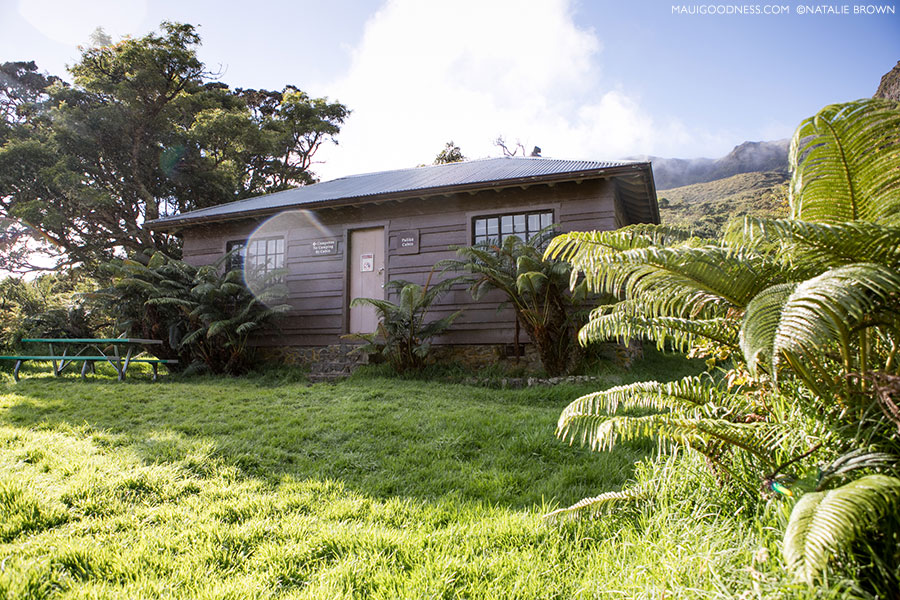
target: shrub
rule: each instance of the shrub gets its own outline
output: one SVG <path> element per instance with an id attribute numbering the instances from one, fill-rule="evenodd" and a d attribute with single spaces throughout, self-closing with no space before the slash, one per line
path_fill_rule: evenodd
<path id="1" fill-rule="evenodd" d="M 520 323 L 538 350 L 542 365 L 549 376 L 563 375 L 573 363 L 577 350 L 575 334 L 583 320 L 582 304 L 585 298 L 585 288 L 582 284 L 569 291 L 571 268 L 567 262 L 542 257 L 542 250 L 552 233 L 545 231 L 524 242 L 517 236 L 506 237 L 500 244 L 486 243 L 465 247 L 453 247 L 461 258 L 442 261 L 436 265 L 447 270 L 470 272 L 470 293 L 477 300 L 493 289 L 503 292 L 516 315 L 516 344 L 518 347 L 518 330 Z"/>
<path id="2" fill-rule="evenodd" d="M 77 270 L 62 273 L 44 274 L 32 280 L 27 280 L 9 277 L 0 281 L 0 346 L 10 351 L 19 347 L 23 338 L 36 337 L 64 337 L 73 338 L 94 337 L 102 330 L 109 326 L 109 320 L 89 302 L 89 292 L 97 285 L 93 279 L 83 277 Z"/>
<path id="3" fill-rule="evenodd" d="M 113 286 L 106 295 L 118 309 L 119 325 L 132 336 L 164 340 L 163 347 L 153 350 L 162 358 L 178 358 L 181 366 L 218 373 L 239 374 L 246 372 L 254 363 L 254 353 L 248 343 L 252 333 L 265 327 L 279 314 L 288 309 L 285 304 L 265 305 L 284 296 L 284 286 L 279 281 L 280 273 L 270 273 L 262 279 L 264 293 L 254 295 L 244 283 L 242 270 L 222 271 L 222 260 L 215 264 L 197 267 L 156 252 L 147 265 L 131 260 L 122 261 L 115 269 L 116 274 Z"/>
<path id="4" fill-rule="evenodd" d="M 624 439 L 649 436 L 667 444 L 681 444 L 704 454 L 721 472 L 747 487 L 799 498 L 788 523 L 784 543 L 785 562 L 795 575 L 811 584 L 842 557 L 855 556 L 858 562 L 843 562 L 874 594 L 900 586 L 900 520 L 896 517 L 900 499 L 900 444 L 895 403 L 885 401 L 883 390 L 900 371 L 900 234 L 897 191 L 900 187 L 900 104 L 873 100 L 829 106 L 799 126 L 792 144 L 791 219 L 747 219 L 721 240 L 698 240 L 662 226 L 637 226 L 615 232 L 571 233 L 556 237 L 546 254 L 571 261 L 593 291 L 622 292 L 622 301 L 597 308 L 580 334 L 581 341 L 638 336 L 733 365 L 724 378 L 690 378 L 674 383 L 643 382 L 585 396 L 572 403 L 559 418 L 558 435 L 602 450 Z M 653 408 L 654 412 L 637 416 L 615 414 L 618 406 Z M 572 507 L 571 512 L 590 511 L 595 504 L 589 500 Z"/>
<path id="5" fill-rule="evenodd" d="M 458 311 L 442 318 L 426 322 L 427 315 L 433 303 L 451 287 L 459 278 L 447 279 L 431 286 L 432 270 L 425 285 L 421 286 L 404 280 L 392 280 L 385 287 L 386 291 L 397 293 L 397 304 L 388 300 L 368 298 L 356 298 L 351 302 L 351 306 L 368 304 L 375 307 L 379 320 L 376 332 L 369 334 L 352 334 L 346 337 L 353 339 L 360 339 L 366 342 L 358 351 L 377 353 L 385 357 L 397 372 L 403 372 L 422 369 L 431 346 L 430 340 L 449 328 L 462 311 Z"/>

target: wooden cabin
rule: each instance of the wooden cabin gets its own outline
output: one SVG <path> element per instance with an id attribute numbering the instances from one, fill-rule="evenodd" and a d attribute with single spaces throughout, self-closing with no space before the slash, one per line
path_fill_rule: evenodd
<path id="1" fill-rule="evenodd" d="M 154 220 L 147 227 L 182 234 L 184 259 L 191 264 L 211 264 L 236 247 L 234 257 L 257 270 L 285 269 L 291 311 L 280 321 L 278 333 L 257 338 L 259 346 L 306 348 L 336 345 L 347 332 L 373 332 L 378 322 L 370 306 L 349 307 L 354 297 L 383 297 L 383 284 L 399 278 L 423 284 L 436 262 L 456 255 L 450 247 L 513 235 L 530 236 L 552 222 L 560 231 L 609 230 L 635 223 L 659 223 L 659 214 L 651 167 L 648 162 L 603 162 L 507 157 L 356 175 Z M 434 309 L 435 318 L 464 307 L 464 313 L 436 344 L 466 345 L 509 344 L 513 342 L 514 318 L 511 310 L 497 311 L 501 296 L 493 295 L 476 303 L 463 287 L 451 290 Z"/>

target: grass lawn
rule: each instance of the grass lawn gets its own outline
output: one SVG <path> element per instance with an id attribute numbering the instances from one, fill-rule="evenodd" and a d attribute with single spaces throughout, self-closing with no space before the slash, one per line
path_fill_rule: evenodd
<path id="1" fill-rule="evenodd" d="M 36 371 L 17 385 L 1 372 L 0 393 L 0 598 L 645 598 L 765 596 L 768 576 L 748 567 L 760 553 L 759 533 L 738 526 L 747 522 L 707 504 L 659 500 L 640 509 L 623 510 L 594 521 L 554 524 L 540 519 L 550 509 L 622 486 L 653 448 L 625 444 L 608 453 L 593 453 L 561 443 L 552 434 L 560 410 L 571 400 L 593 388 L 565 386 L 519 390 L 495 390 L 461 385 L 362 377 L 336 384 L 279 383 L 275 378 L 174 380 L 154 384 L 137 377 L 121 385 L 107 378 L 58 380 Z M 688 368 L 683 362 L 656 356 L 649 368 L 677 378 Z M 646 377 L 640 369 L 632 374 L 611 374 L 610 383 Z"/>

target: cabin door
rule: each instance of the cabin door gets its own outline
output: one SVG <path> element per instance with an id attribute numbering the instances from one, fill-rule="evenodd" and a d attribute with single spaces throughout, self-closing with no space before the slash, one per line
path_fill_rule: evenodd
<path id="1" fill-rule="evenodd" d="M 360 297 L 384 299 L 385 248 L 383 227 L 352 230 L 349 237 L 350 273 L 349 280 L 350 286 L 349 300 Z M 350 307 L 350 333 L 372 333 L 377 329 L 378 318 L 374 307 L 369 304 Z"/>

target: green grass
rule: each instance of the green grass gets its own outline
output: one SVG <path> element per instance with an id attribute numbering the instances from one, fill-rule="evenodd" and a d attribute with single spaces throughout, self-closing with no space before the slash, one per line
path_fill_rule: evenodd
<path id="1" fill-rule="evenodd" d="M 610 453 L 593 453 L 558 442 L 552 431 L 564 404 L 593 388 L 566 386 L 511 391 L 364 376 L 335 385 L 284 382 L 277 377 L 176 380 L 152 384 L 140 373 L 121 385 L 100 377 L 82 383 L 74 377 L 55 379 L 35 369 L 18 385 L 5 373 L 0 388 L 0 598 L 569 598 L 770 597 L 777 592 L 793 598 L 802 592 L 783 585 L 772 535 L 733 510 L 700 460 L 651 461 L 648 445 L 624 444 Z M 554 524 L 540 518 L 545 512 L 600 492 L 617 489 L 632 478 L 669 481 L 655 501 L 592 521 Z M 609 372 L 610 384 L 639 378 L 645 368 L 675 378 L 696 367 L 653 353 L 634 373 Z"/>

